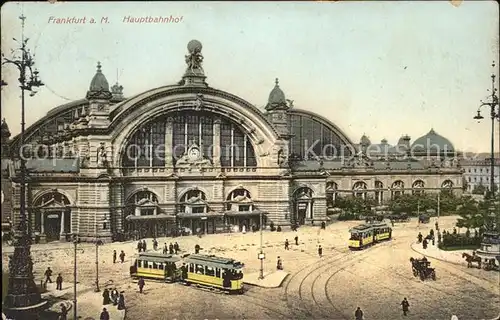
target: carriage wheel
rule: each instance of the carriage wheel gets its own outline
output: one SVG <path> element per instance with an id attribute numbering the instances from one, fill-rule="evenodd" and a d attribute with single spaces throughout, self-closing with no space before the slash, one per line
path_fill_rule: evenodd
<path id="1" fill-rule="evenodd" d="M 425 276 L 423 272 L 420 272 L 420 280 L 423 281 L 425 280 Z"/>
<path id="2" fill-rule="evenodd" d="M 413 272 L 414 277 L 417 277 L 418 273 L 417 270 L 414 269 Z"/>
<path id="3" fill-rule="evenodd" d="M 434 270 L 431 275 L 432 280 L 436 281 L 436 275 Z"/>

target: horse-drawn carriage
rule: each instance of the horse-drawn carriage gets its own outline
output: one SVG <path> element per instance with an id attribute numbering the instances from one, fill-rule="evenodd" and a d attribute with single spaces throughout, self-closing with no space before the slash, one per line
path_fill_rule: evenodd
<path id="1" fill-rule="evenodd" d="M 436 280 L 436 276 L 435 269 L 430 267 L 430 263 L 425 257 L 421 259 L 418 259 L 410 258 L 410 262 L 412 263 L 412 270 L 413 274 L 416 278 L 418 275 L 423 282 L 426 279 L 431 278 L 432 280 Z"/>

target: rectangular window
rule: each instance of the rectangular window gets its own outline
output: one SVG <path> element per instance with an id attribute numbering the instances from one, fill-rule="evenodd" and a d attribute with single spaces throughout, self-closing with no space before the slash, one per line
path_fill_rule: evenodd
<path id="1" fill-rule="evenodd" d="M 197 214 L 204 213 L 204 211 L 205 207 L 203 206 L 196 206 L 192 207 L 192 213 Z"/>
<path id="2" fill-rule="evenodd" d="M 154 269 L 158 269 L 158 264 L 155 262 L 152 263 L 152 268 Z"/>
<path id="3" fill-rule="evenodd" d="M 205 275 L 209 276 L 213 276 L 215 275 L 215 271 L 214 268 L 207 266 L 206 265 L 205 274 Z"/>
<path id="4" fill-rule="evenodd" d="M 216 268 L 215 271 L 215 276 L 219 278 L 220 278 L 221 274 L 221 272 L 220 268 Z"/>
<path id="5" fill-rule="evenodd" d="M 250 205 L 239 205 L 239 210 L 240 212 L 245 211 L 250 211 Z"/>
<path id="6" fill-rule="evenodd" d="M 194 273 L 195 271 L 194 264 L 192 263 L 190 264 L 189 265 L 189 272 Z"/>
<path id="7" fill-rule="evenodd" d="M 205 269 L 206 268 L 202 265 L 196 265 L 196 273 L 202 275 L 204 275 Z"/>
<path id="8" fill-rule="evenodd" d="M 163 263 L 159 263 L 158 265 L 158 269 L 160 270 L 164 270 L 164 266 Z"/>

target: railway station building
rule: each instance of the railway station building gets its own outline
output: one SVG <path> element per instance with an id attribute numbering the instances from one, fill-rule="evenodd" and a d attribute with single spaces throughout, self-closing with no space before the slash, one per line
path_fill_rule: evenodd
<path id="1" fill-rule="evenodd" d="M 207 72 L 202 67 L 202 44 L 194 39 L 188 44 L 187 69 L 179 82 L 127 97 L 118 83 L 110 86 L 99 63 L 85 96 L 81 99 L 54 108 L 25 131 L 24 154 L 28 155 L 27 165 L 29 174 L 27 193 L 31 232 L 43 241 L 63 240 L 76 232 L 84 241 L 120 239 L 171 235 L 181 227 L 208 233 L 224 232 L 233 227 L 250 229 L 259 225 L 262 213 L 265 223 L 286 226 L 296 222 L 300 224 L 318 224 L 325 220 L 329 210 L 335 207 L 335 197 L 351 195 L 374 198 L 380 203 L 404 193 L 448 191 L 458 193 L 462 191 L 462 173 L 458 154 L 451 142 L 432 129 L 412 143 L 410 137 L 403 135 L 396 144 L 390 145 L 387 140 L 374 144 L 364 134 L 359 142 L 354 142 L 330 119 L 290 104 L 277 80 L 271 79 L 268 104 L 261 110 L 241 97 L 209 86 L 206 81 Z M 7 146 L 2 161 L 2 190 L 7 198 L 9 212 L 2 217 L 2 223 L 11 218 L 13 225 L 19 217 L 19 164 L 20 136 L 11 137 L 7 123 L 2 121 L 2 146 Z"/>

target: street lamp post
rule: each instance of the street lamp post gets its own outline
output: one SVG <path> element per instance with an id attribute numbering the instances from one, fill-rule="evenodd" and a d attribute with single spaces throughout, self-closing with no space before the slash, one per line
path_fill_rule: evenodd
<path id="1" fill-rule="evenodd" d="M 263 252 L 263 213 L 261 210 L 260 215 L 260 252 L 258 257 L 260 261 L 259 279 L 264 279 L 263 264 L 264 258 L 265 260 L 265 255 Z"/>
<path id="2" fill-rule="evenodd" d="M 495 87 L 495 74 L 492 74 L 491 77 L 492 85 L 491 90 L 490 101 L 485 102 L 481 100 L 481 104 L 477 110 L 477 114 L 473 119 L 480 120 L 485 118 L 481 114 L 481 109 L 484 105 L 490 107 L 491 127 L 491 146 L 490 179 L 490 192 L 491 198 L 494 198 L 495 190 L 494 174 L 495 164 L 494 144 L 495 126 L 495 118 L 500 122 L 500 108 L 495 108 L 499 105 L 498 101 L 498 97 L 496 94 L 497 90 Z M 495 68 L 495 62 L 493 62 L 492 67 Z"/>
<path id="3" fill-rule="evenodd" d="M 73 317 L 74 319 L 78 319 L 77 314 L 77 250 L 78 238 L 76 234 L 73 235 L 74 253 L 74 263 L 73 278 L 74 282 L 73 291 L 74 296 L 73 307 Z"/>
<path id="4" fill-rule="evenodd" d="M 46 302 L 42 300 L 38 289 L 34 281 L 33 270 L 33 264 L 30 253 L 30 248 L 32 240 L 29 231 L 29 226 L 32 221 L 28 221 L 26 214 L 26 156 L 24 148 L 25 122 L 25 91 L 30 92 L 30 96 L 34 96 L 36 92 L 36 88 L 44 85 L 38 78 L 38 71 L 32 67 L 35 65 L 34 56 L 27 47 L 27 43 L 29 39 L 24 37 L 25 16 L 21 15 L 19 18 L 21 21 L 21 42 L 13 38 L 20 46 L 12 51 L 13 55 L 11 58 L 6 58 L 2 52 L 2 66 L 7 65 L 12 65 L 16 66 L 19 72 L 19 76 L 18 80 L 21 91 L 21 131 L 19 141 L 20 175 L 20 211 L 19 222 L 15 236 L 14 244 L 15 250 L 9 261 L 9 283 L 7 296 L 5 297 L 4 306 L 8 314 L 12 314 L 17 319 L 33 319 L 33 314 L 45 306 Z M 1 86 L 8 85 L 5 81 L 1 80 Z"/>
<path id="5" fill-rule="evenodd" d="M 99 279 L 99 249 L 98 230 L 98 223 L 96 223 L 95 245 L 95 253 L 96 275 L 96 279 L 95 283 L 96 285 L 95 292 L 100 292 Z M 106 215 L 105 217 L 102 221 L 103 225 L 103 230 L 106 230 L 107 226 L 107 220 Z"/>

